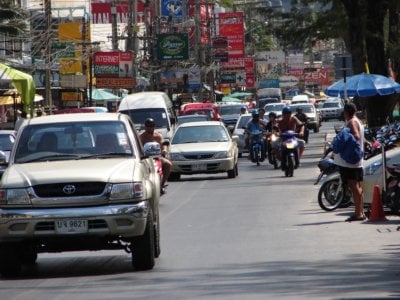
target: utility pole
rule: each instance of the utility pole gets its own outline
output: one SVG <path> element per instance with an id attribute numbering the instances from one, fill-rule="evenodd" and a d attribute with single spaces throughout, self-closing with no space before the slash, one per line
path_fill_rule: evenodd
<path id="1" fill-rule="evenodd" d="M 112 32 L 112 50 L 114 51 L 118 51 L 118 40 L 117 21 L 117 15 L 116 0 L 112 0 L 111 5 L 111 14 Z M 48 1 L 50 0 L 46 0 Z"/>
<path id="2" fill-rule="evenodd" d="M 52 107 L 53 105 L 51 87 L 51 69 L 52 65 L 51 54 L 51 45 L 53 32 L 52 29 L 52 21 L 51 4 L 51 0 L 44 0 L 45 7 L 46 29 L 47 33 L 46 37 L 45 56 L 45 90 L 46 104 L 48 105 L 50 114 L 52 113 Z M 33 112 L 32 106 L 30 111 Z"/>

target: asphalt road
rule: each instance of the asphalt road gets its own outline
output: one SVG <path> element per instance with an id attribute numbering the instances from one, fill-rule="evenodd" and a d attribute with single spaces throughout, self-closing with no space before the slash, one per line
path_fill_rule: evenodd
<path id="1" fill-rule="evenodd" d="M 258 167 L 244 157 L 240 159 L 238 178 L 228 180 L 226 174 L 183 176 L 181 182 L 170 182 L 167 194 L 161 198 L 161 241 L 162 251 L 153 270 L 144 272 L 135 272 L 131 270 L 130 255 L 120 251 L 78 252 L 40 255 L 36 268 L 28 269 L 22 278 L 0 280 L 0 299 L 199 299 L 355 299 L 400 298 L 399 275 L 400 233 L 396 230 L 400 223 L 398 217 L 390 216 L 388 221 L 380 223 L 360 222 L 346 223 L 345 218 L 352 213 L 352 208 L 343 209 L 328 213 L 321 210 L 317 203 L 318 186 L 313 185 L 318 173 L 316 164 L 322 153 L 324 135 L 334 124 L 325 122 L 320 133 L 311 133 L 301 165 L 292 178 L 286 178 L 282 172 L 265 163 Z"/>

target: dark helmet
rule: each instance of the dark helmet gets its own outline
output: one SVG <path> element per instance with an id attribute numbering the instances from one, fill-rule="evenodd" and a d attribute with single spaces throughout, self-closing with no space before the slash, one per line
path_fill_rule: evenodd
<path id="1" fill-rule="evenodd" d="M 147 118 L 145 121 L 145 126 L 154 126 L 155 124 L 155 122 L 153 118 Z"/>
<path id="2" fill-rule="evenodd" d="M 254 109 L 252 112 L 252 117 L 259 117 L 259 110 L 258 109 Z"/>
<path id="3" fill-rule="evenodd" d="M 284 107 L 282 110 L 282 114 L 291 114 L 292 112 L 290 108 L 288 107 Z"/>
<path id="4" fill-rule="evenodd" d="M 296 112 L 302 112 L 303 109 L 300 105 L 298 108 L 297 106 Z"/>
<path id="5" fill-rule="evenodd" d="M 275 117 L 276 119 L 277 116 L 275 112 L 270 112 L 268 116 L 271 117 Z"/>
<path id="6" fill-rule="evenodd" d="M 242 106 L 241 109 L 242 110 L 247 110 L 247 107 L 246 106 Z"/>

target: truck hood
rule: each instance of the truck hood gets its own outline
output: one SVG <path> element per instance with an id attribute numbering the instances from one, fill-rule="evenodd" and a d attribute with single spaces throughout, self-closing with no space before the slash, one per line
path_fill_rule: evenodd
<path id="1" fill-rule="evenodd" d="M 45 184 L 63 182 L 128 182 L 132 181 L 134 171 L 136 166 L 135 158 L 129 159 L 125 158 L 90 159 L 80 160 L 75 160 L 39 162 L 20 164 L 14 164 L 9 166 L 4 173 L 0 185 L 2 187 L 23 187 L 32 186 L 38 184 Z"/>

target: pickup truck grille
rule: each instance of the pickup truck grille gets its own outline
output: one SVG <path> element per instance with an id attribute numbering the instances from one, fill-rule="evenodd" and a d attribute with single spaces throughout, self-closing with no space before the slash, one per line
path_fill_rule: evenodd
<path id="1" fill-rule="evenodd" d="M 36 195 L 42 198 L 61 197 L 67 197 L 88 196 L 97 195 L 102 194 L 105 188 L 106 183 L 102 182 L 83 182 L 71 183 L 70 182 L 66 183 L 44 184 L 37 185 L 33 187 Z M 73 193 L 67 193 L 65 187 L 67 186 L 74 186 L 75 189 Z"/>

